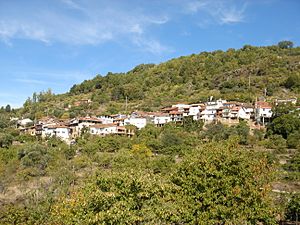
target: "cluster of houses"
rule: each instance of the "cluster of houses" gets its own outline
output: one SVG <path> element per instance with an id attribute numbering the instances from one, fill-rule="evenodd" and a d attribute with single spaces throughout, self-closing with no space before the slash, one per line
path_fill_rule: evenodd
<path id="1" fill-rule="evenodd" d="M 190 104 L 185 104 L 181 103 L 173 105 L 169 107 L 162 108 L 160 112 L 148 112 L 138 111 L 134 112 L 130 115 L 124 115 L 120 114 L 108 116 L 90 117 L 91 116 L 75 118 L 64 122 L 54 118 L 45 118 L 40 120 L 35 123 L 29 119 L 18 120 L 19 130 L 32 135 L 39 136 L 43 138 L 55 136 L 67 142 L 70 142 L 83 133 L 88 132 L 92 135 L 96 135 L 103 136 L 111 134 L 129 136 L 134 135 L 134 131 L 133 126 L 140 130 L 148 124 L 153 124 L 158 127 L 163 126 L 167 123 L 172 122 L 179 123 L 183 122 L 184 117 L 191 117 L 195 120 L 201 120 L 207 123 L 218 121 L 229 124 L 236 123 L 241 119 L 264 126 L 272 117 L 272 106 L 270 103 L 263 101 L 256 101 L 254 105 L 246 103 L 236 102 L 231 102 L 221 99 L 214 101 L 209 101 L 204 103 Z M 25 126 L 29 124 L 32 126 Z M 275 104 L 279 104 L 277 101 Z"/>

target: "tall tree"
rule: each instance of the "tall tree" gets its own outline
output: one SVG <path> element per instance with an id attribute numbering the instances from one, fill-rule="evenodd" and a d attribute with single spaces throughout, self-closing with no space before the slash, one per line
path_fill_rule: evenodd
<path id="1" fill-rule="evenodd" d="M 278 43 L 278 47 L 284 49 L 293 48 L 293 44 L 294 46 L 293 42 L 289 41 L 281 41 Z"/>
<path id="2" fill-rule="evenodd" d="M 7 112 L 11 112 L 11 106 L 8 104 L 5 108 L 6 113 Z"/>

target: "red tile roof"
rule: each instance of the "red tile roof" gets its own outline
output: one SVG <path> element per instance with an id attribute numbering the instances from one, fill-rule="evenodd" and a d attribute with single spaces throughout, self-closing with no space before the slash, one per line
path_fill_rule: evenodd
<path id="1" fill-rule="evenodd" d="M 160 110 L 164 111 L 177 111 L 178 109 L 178 107 L 167 107 Z"/>
<path id="2" fill-rule="evenodd" d="M 182 112 L 176 111 L 172 111 L 168 114 L 175 115 L 180 115 L 184 113 Z"/>
<path id="3" fill-rule="evenodd" d="M 271 104 L 267 102 L 259 101 L 255 103 L 256 107 L 261 108 L 272 108 Z"/>

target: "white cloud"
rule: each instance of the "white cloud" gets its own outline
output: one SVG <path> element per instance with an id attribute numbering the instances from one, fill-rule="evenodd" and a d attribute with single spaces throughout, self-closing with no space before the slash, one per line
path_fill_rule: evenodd
<path id="1" fill-rule="evenodd" d="M 186 6 L 186 10 L 191 13 L 197 13 L 199 10 L 204 9 L 207 7 L 208 3 L 207 1 L 189 1 L 191 2 L 187 2 Z"/>
<path id="2" fill-rule="evenodd" d="M 141 37 L 137 37 L 134 39 L 134 43 L 139 47 L 145 51 L 147 51 L 154 54 L 160 54 L 168 52 L 173 52 L 173 49 L 169 47 L 163 45 L 158 41 L 154 39 L 152 39 Z"/>
<path id="3" fill-rule="evenodd" d="M 92 0 L 87 1 L 81 0 L 54 0 L 50 8 L 44 1 L 37 6 L 31 5 L 23 9 L 22 6 L 7 3 L 9 7 L 14 9 L 13 15 L 6 11 L 1 11 L 0 18 L 0 40 L 9 45 L 13 44 L 14 39 L 29 39 L 39 41 L 48 45 L 58 43 L 62 43 L 70 45 L 99 45 L 108 42 L 114 41 L 119 43 L 125 40 L 131 45 L 154 54 L 168 52 L 169 47 L 165 46 L 153 33 L 153 29 L 162 26 L 178 16 L 185 16 L 189 14 L 195 17 L 195 23 L 201 27 L 205 27 L 215 24 L 223 25 L 242 22 L 245 18 L 245 14 L 246 4 L 231 0 L 226 1 L 222 0 L 187 0 L 183 1 L 179 0 L 165 0 L 155 6 L 170 5 L 170 8 L 164 8 L 157 10 L 150 10 L 146 7 L 152 3 L 141 4 L 133 1 L 134 7 L 124 1 L 116 1 Z"/>
<path id="4" fill-rule="evenodd" d="M 225 24 L 234 23 L 242 22 L 244 18 L 244 17 L 241 12 L 237 11 L 239 12 L 233 11 L 227 11 L 229 12 L 224 12 L 222 16 L 220 18 L 221 22 Z"/>
<path id="5" fill-rule="evenodd" d="M 118 40 L 124 38 L 131 40 L 131 43 L 135 43 L 136 35 L 140 38 L 146 37 L 150 27 L 155 26 L 159 26 L 166 23 L 169 19 L 167 16 L 154 13 L 146 13 L 142 10 L 135 9 L 131 9 L 127 6 L 123 4 L 109 4 L 104 1 L 89 1 L 88 3 L 84 1 L 66 0 L 59 0 L 58 4 L 50 8 L 45 4 L 36 9 L 24 10 L 13 5 L 10 7 L 16 7 L 16 11 L 20 10 L 20 14 L 0 16 L 0 39 L 7 44 L 11 44 L 15 38 L 37 40 L 47 44 L 62 43 L 72 45 L 98 45 L 110 41 Z M 157 39 L 155 42 L 159 42 Z"/>
<path id="6" fill-rule="evenodd" d="M 62 2 L 63 3 L 69 7 L 74 9 L 78 9 L 81 10 L 82 8 L 76 3 L 72 0 L 61 0 Z"/>
<path id="7" fill-rule="evenodd" d="M 16 38 L 23 38 L 41 41 L 45 43 L 49 43 L 49 41 L 47 38 L 45 31 L 38 26 L 38 25 L 33 23 L 29 25 L 29 24 L 20 23 L 20 22 L 11 20 L 13 21 L 0 21 L 0 38 L 8 43 L 11 43 L 9 39 Z"/>
<path id="8" fill-rule="evenodd" d="M 139 34 L 143 34 L 143 31 L 144 33 L 142 26 L 141 28 L 140 24 L 134 24 L 133 26 L 129 28 L 129 32 L 130 31 L 133 33 Z"/>
<path id="9" fill-rule="evenodd" d="M 229 24 L 243 22 L 245 18 L 245 11 L 247 7 L 247 1 L 241 1 L 239 2 L 228 0 L 229 1 L 219 0 L 210 1 L 206 0 L 190 0 L 185 6 L 185 12 L 193 15 L 197 14 L 202 16 L 207 15 L 211 18 L 210 22 L 207 18 L 201 18 L 201 21 L 198 21 L 198 24 L 203 27 L 216 23 L 221 25 L 224 24 Z"/>
<path id="10" fill-rule="evenodd" d="M 168 22 L 170 19 L 168 16 L 162 16 L 164 17 L 154 18 L 148 18 L 147 20 L 151 23 L 156 24 L 160 24 L 158 25 L 163 24 L 164 24 Z"/>
<path id="11" fill-rule="evenodd" d="M 243 22 L 245 17 L 244 14 L 246 8 L 246 4 L 245 3 L 242 7 L 238 8 L 235 6 L 227 7 L 221 6 L 218 11 L 218 13 L 216 16 L 216 18 L 218 18 L 221 24 L 226 24 Z"/>

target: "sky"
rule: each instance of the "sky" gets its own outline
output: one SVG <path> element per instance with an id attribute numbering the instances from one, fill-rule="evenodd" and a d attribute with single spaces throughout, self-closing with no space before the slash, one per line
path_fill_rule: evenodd
<path id="1" fill-rule="evenodd" d="M 91 79 L 98 74 L 105 76 L 108 72 L 127 72 L 139 64 L 146 63 L 160 63 L 179 56 L 199 53 L 203 51 L 226 50 L 230 48 L 238 49 L 247 44 L 257 46 L 274 45 L 283 40 L 290 40 L 298 47 L 300 43 L 300 0 L 25 0 L 0 0 L 0 107 L 9 104 L 13 107 L 20 107 L 33 92 L 46 91 L 49 87 L 56 94 L 67 92 L 73 85 L 87 79 Z"/>

